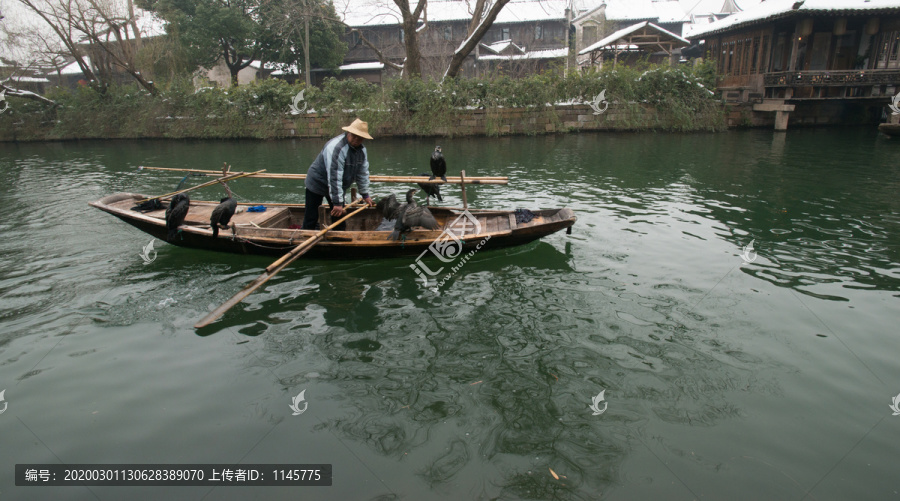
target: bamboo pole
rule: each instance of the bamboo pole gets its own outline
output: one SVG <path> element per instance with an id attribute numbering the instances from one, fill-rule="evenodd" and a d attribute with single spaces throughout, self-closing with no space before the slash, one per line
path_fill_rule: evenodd
<path id="1" fill-rule="evenodd" d="M 306 240 L 270 265 L 262 274 L 227 301 L 214 310 L 194 325 L 197 330 L 208 325 L 224 314 L 294 261 L 323 239 L 326 233 L 343 222 L 366 209 L 368 205 L 363 202 L 363 205 L 317 233 L 312 237 Z M 355 205 L 349 203 L 348 208 Z"/>
<path id="2" fill-rule="evenodd" d="M 427 177 L 417 176 L 396 176 L 370 175 L 370 182 L 377 182 L 411 183 L 434 184 L 445 184 L 444 181 L 438 178 L 431 180 Z M 490 184 L 503 185 L 508 184 L 508 177 L 500 176 L 479 176 L 477 177 L 467 177 L 465 182 L 469 184 Z M 251 173 L 248 177 L 275 179 L 285 179 L 304 180 L 307 174 L 275 173 Z M 199 173 L 213 175 L 221 175 L 221 171 L 193 169 L 184 169 L 142 166 L 138 170 L 151 170 L 184 172 Z M 462 182 L 461 177 L 448 177 L 447 184 L 458 184 Z"/>
<path id="3" fill-rule="evenodd" d="M 463 169 L 460 173 L 460 178 L 461 192 L 464 210 L 468 209 L 466 192 L 465 189 L 465 172 Z"/>
<path id="4" fill-rule="evenodd" d="M 265 172 L 265 169 L 251 173 L 236 173 L 223 177 L 192 187 L 166 194 L 148 198 L 139 201 L 136 203 L 142 203 L 150 200 L 173 196 L 182 193 L 213 185 L 214 185 L 220 182 L 228 181 L 243 177 L 248 177 L 260 173 Z"/>

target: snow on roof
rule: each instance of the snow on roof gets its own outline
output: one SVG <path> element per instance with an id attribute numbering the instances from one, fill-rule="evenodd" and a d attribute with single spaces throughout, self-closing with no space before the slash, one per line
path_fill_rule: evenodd
<path id="1" fill-rule="evenodd" d="M 384 64 L 380 62 L 364 62 L 360 63 L 353 63 L 339 66 L 340 71 L 349 71 L 374 70 L 381 70 L 384 68 Z"/>
<path id="2" fill-rule="evenodd" d="M 278 68 L 277 63 L 267 62 L 264 66 L 266 70 L 277 70 Z M 261 61 L 257 60 L 254 60 L 250 62 L 249 66 L 253 68 L 258 70 L 260 69 Z"/>
<path id="3" fill-rule="evenodd" d="M 49 83 L 48 79 L 42 77 L 20 76 L 11 76 L 10 79 L 16 82 L 21 83 Z"/>
<path id="4" fill-rule="evenodd" d="M 335 8 L 345 23 L 353 27 L 399 25 L 402 18 L 396 5 L 390 0 L 335 0 Z M 568 0 L 513 0 L 499 12 L 494 24 L 547 21 L 564 21 Z M 469 21 L 472 17 L 470 7 L 472 3 L 460 0 L 432 1 L 427 4 L 426 11 L 428 22 Z"/>
<path id="5" fill-rule="evenodd" d="M 354 71 L 377 70 L 381 70 L 384 68 L 384 64 L 375 60 L 374 62 L 363 62 L 346 64 L 338 67 L 339 71 Z M 312 72 L 330 72 L 330 69 L 320 68 L 315 68 L 309 71 Z"/>
<path id="6" fill-rule="evenodd" d="M 60 74 L 65 75 L 82 75 L 83 73 L 75 60 L 60 70 Z M 85 64 L 91 65 L 90 58 L 84 57 Z"/>
<path id="7" fill-rule="evenodd" d="M 793 0 L 767 0 L 752 8 L 747 9 L 710 24 L 692 27 L 686 35 L 691 38 L 701 38 L 706 35 L 755 23 L 801 13 L 808 14 L 842 12 L 846 13 L 879 10 L 900 10 L 900 0 L 807 0 L 803 1 Z"/>
<path id="8" fill-rule="evenodd" d="M 563 58 L 568 55 L 568 48 L 560 48 L 558 49 L 550 49 L 527 52 L 523 54 L 511 55 L 496 55 L 492 54 L 488 55 L 480 55 L 478 58 L 479 61 L 484 60 L 515 60 L 538 59 L 550 59 Z"/>
<path id="9" fill-rule="evenodd" d="M 689 17 L 689 13 L 692 9 L 683 7 L 678 0 L 657 1 L 653 0 L 607 0 L 586 8 L 577 9 L 577 14 L 573 21 L 577 21 L 594 13 L 605 4 L 605 18 L 610 21 L 627 21 L 650 20 L 660 23 L 675 23 L 682 22 Z"/>
<path id="10" fill-rule="evenodd" d="M 614 21 L 643 20 L 657 20 L 661 23 L 670 23 L 683 21 L 687 13 L 681 6 L 678 1 L 671 1 L 659 2 L 648 0 L 609 0 L 606 10 L 606 19 Z"/>
<path id="11" fill-rule="evenodd" d="M 511 46 L 515 48 L 519 53 L 524 53 L 525 51 L 523 48 L 514 43 L 513 43 L 511 39 L 507 39 L 489 44 L 482 43 L 481 45 L 488 50 L 497 54 L 499 54 Z"/>
<path id="12" fill-rule="evenodd" d="M 624 28 L 587 47 L 577 54 L 584 55 L 612 44 L 643 28 L 648 27 L 685 44 L 690 45 L 689 41 L 654 24 L 647 21 L 643 21 L 634 25 Z"/>

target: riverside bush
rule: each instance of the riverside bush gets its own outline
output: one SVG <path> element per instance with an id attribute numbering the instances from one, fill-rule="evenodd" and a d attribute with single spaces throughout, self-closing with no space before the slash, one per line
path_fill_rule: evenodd
<path id="1" fill-rule="evenodd" d="M 521 108 L 542 113 L 553 123 L 560 122 L 554 105 L 588 103 L 605 90 L 604 98 L 620 111 L 620 126 L 633 129 L 716 130 L 724 129 L 724 110 L 711 91 L 715 84 L 714 65 L 702 63 L 694 68 L 645 65 L 579 72 L 564 76 L 552 72 L 515 79 L 503 76 L 486 79 L 454 79 L 442 82 L 418 79 L 392 79 L 379 86 L 357 79 L 326 79 L 319 88 L 270 79 L 235 88 L 204 87 L 197 90 L 189 79 L 171 81 L 156 97 L 133 85 L 112 86 L 102 93 L 88 87 L 50 90 L 47 97 L 57 102 L 56 106 L 10 97 L 10 110 L 0 115 L 0 139 L 111 138 L 165 137 L 178 138 L 272 138 L 284 136 L 283 120 L 296 118 L 288 112 L 295 96 L 304 90 L 305 112 L 325 115 L 323 130 L 335 130 L 357 116 L 369 122 L 373 132 L 384 126 L 397 134 L 424 135 L 453 135 L 453 127 L 467 109 L 484 109 L 491 118 L 504 108 Z M 646 107 L 656 108 L 655 119 L 647 120 Z M 302 130 L 302 120 L 296 120 L 298 128 Z"/>

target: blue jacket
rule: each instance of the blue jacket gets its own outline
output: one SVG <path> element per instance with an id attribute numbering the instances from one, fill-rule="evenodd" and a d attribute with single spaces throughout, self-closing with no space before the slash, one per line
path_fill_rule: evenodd
<path id="1" fill-rule="evenodd" d="M 369 187 L 369 166 L 365 147 L 353 148 L 347 141 L 346 132 L 328 141 L 328 142 L 309 168 L 305 182 L 306 188 L 319 195 L 328 195 L 334 205 L 344 205 L 344 193 L 355 180 L 362 198 L 368 197 Z"/>

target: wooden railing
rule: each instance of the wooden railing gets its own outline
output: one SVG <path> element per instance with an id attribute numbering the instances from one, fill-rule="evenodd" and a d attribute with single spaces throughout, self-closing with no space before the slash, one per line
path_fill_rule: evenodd
<path id="1" fill-rule="evenodd" d="M 764 86 L 769 87 L 854 86 L 883 85 L 900 85 L 900 69 L 868 69 L 866 70 L 852 70 L 796 71 L 768 73 L 764 74 Z"/>

